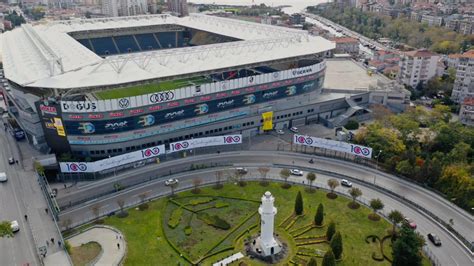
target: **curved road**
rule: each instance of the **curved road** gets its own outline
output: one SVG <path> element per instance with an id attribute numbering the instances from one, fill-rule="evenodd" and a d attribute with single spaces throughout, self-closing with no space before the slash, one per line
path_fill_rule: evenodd
<path id="1" fill-rule="evenodd" d="M 384 187 L 430 210 L 439 217 L 446 221 L 452 218 L 454 222 L 454 228 L 470 241 L 474 239 L 472 229 L 474 225 L 472 216 L 434 193 L 409 182 L 400 179 L 394 176 L 353 163 L 328 158 L 305 155 L 297 153 L 283 152 L 242 151 L 238 152 L 221 153 L 218 157 L 214 154 L 197 156 L 168 162 L 139 169 L 119 176 L 98 181 L 58 197 L 59 203 L 64 199 L 72 200 L 76 197 L 91 196 L 103 190 L 110 189 L 113 183 L 118 182 L 125 185 L 131 180 L 140 179 L 146 179 L 157 174 L 169 175 L 169 169 L 189 169 L 190 165 L 203 163 L 243 165 L 248 167 L 264 165 L 295 165 L 295 167 L 309 168 L 350 176 L 356 185 L 362 189 L 364 194 L 363 198 L 367 201 L 378 196 L 386 205 L 385 209 L 387 213 L 392 209 L 398 209 L 418 223 L 418 231 L 425 235 L 429 232 L 438 233 L 443 243 L 443 247 L 437 248 L 427 243 L 442 265 L 470 265 L 474 263 L 472 256 L 454 237 L 431 218 L 387 195 L 369 187 L 363 187 L 361 183 L 357 185 L 357 180 L 363 180 L 367 182 L 375 181 L 378 186 Z M 120 198 L 126 200 L 128 206 L 139 202 L 139 194 L 146 192 L 151 197 L 168 194 L 170 189 L 163 185 L 163 179 L 160 178 L 130 189 L 112 194 L 102 199 L 97 199 L 77 207 L 73 207 L 62 212 L 60 216 L 61 220 L 70 219 L 73 224 L 84 223 L 93 217 L 90 207 L 99 201 L 101 206 L 101 213 L 106 214 L 118 208 L 116 201 Z M 199 171 L 188 172 L 174 175 L 181 179 L 180 188 L 192 186 L 192 179 L 199 176 L 206 182 L 213 182 L 215 177 L 213 173 L 217 169 L 207 169 Z M 318 174 L 317 185 L 322 187 L 331 174 Z M 278 169 L 272 169 L 271 177 L 278 178 Z M 255 178 L 259 176 L 255 169 L 249 175 Z M 315 158 L 315 164 L 308 164 L 309 157 Z M 302 177 L 291 180 L 302 182 Z M 344 187 L 338 190 L 345 191 Z"/>

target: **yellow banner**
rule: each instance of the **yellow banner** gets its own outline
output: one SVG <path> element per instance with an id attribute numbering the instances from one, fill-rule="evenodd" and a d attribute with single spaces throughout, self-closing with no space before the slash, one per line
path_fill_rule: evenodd
<path id="1" fill-rule="evenodd" d="M 54 126 L 56 127 L 57 133 L 60 136 L 66 136 L 64 128 L 62 122 L 60 118 L 56 118 L 55 116 L 54 121 Z"/>
<path id="2" fill-rule="evenodd" d="M 263 123 L 263 130 L 265 131 L 274 129 L 273 128 L 273 111 L 268 112 L 262 113 Z"/>

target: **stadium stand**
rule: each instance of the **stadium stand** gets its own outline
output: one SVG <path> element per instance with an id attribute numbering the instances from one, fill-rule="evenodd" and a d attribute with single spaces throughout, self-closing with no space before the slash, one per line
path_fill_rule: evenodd
<path id="1" fill-rule="evenodd" d="M 130 35 L 127 35 L 123 36 L 117 36 L 113 37 L 118 48 L 121 54 L 122 53 L 136 52 L 140 51 L 140 50 L 134 38 L 134 36 Z"/>
<path id="2" fill-rule="evenodd" d="M 136 34 L 135 37 L 142 51 L 147 50 L 156 50 L 161 48 L 157 42 L 153 34 L 151 33 L 148 33 L 144 34 Z"/>
<path id="3" fill-rule="evenodd" d="M 97 54 L 101 56 L 112 54 L 118 54 L 117 48 L 115 46 L 113 39 L 110 37 L 101 37 L 99 38 L 91 38 L 90 41 L 92 45 L 93 51 Z"/>
<path id="4" fill-rule="evenodd" d="M 161 32 L 159 33 L 155 33 L 155 35 L 158 39 L 158 40 L 161 45 L 163 49 L 176 47 L 176 32 Z"/>

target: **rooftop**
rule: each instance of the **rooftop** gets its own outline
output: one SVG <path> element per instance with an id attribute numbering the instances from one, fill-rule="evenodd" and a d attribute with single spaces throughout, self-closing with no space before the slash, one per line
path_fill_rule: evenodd
<path id="1" fill-rule="evenodd" d="M 420 49 L 422 50 L 417 50 L 406 52 L 404 53 L 408 56 L 413 57 L 430 57 L 438 55 L 436 54 L 424 49 Z"/>
<path id="2" fill-rule="evenodd" d="M 469 98 L 465 98 L 463 102 L 463 106 L 464 105 L 474 106 L 474 98 L 472 97 L 467 97 Z"/>
<path id="3" fill-rule="evenodd" d="M 122 85 L 145 80 L 164 79 L 180 75 L 186 75 L 223 68 L 231 68 L 261 62 L 289 59 L 324 52 L 334 48 L 334 44 L 324 38 L 311 36 L 305 31 L 197 14 L 181 18 L 166 15 L 150 15 L 51 22 L 34 26 L 27 24 L 0 36 L 0 51 L 2 55 L 6 78 L 22 86 L 64 89 Z M 115 55 L 102 58 L 79 43 L 67 33 L 75 32 L 159 25 L 173 24 L 209 32 L 214 32 L 241 40 L 228 43 L 221 43 L 192 47 L 170 49 Z"/>
<path id="4" fill-rule="evenodd" d="M 349 37 L 335 37 L 330 40 L 336 43 L 358 43 L 359 41 L 357 39 Z"/>
<path id="5" fill-rule="evenodd" d="M 462 54 L 462 56 L 463 58 L 467 58 L 474 59 L 474 49 L 470 50 Z"/>

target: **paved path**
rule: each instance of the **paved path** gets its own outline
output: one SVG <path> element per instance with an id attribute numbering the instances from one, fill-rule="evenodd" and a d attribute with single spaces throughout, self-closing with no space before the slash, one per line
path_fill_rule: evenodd
<path id="1" fill-rule="evenodd" d="M 72 247 L 76 247 L 86 243 L 94 241 L 99 243 L 101 246 L 103 251 L 100 257 L 94 265 L 108 265 L 106 266 L 115 265 L 119 265 L 126 252 L 126 243 L 122 235 L 118 230 L 106 227 L 95 227 L 91 229 L 72 237 L 68 240 Z M 117 244 L 120 244 L 120 248 L 118 248 Z"/>

